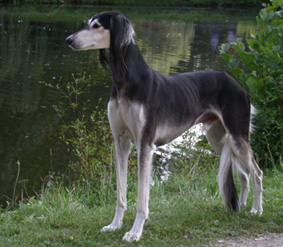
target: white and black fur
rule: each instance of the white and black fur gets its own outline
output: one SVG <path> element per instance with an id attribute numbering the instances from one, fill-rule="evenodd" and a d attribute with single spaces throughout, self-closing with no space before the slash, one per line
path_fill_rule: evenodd
<path id="1" fill-rule="evenodd" d="M 91 18 L 87 27 L 69 36 L 66 40 L 70 47 L 76 50 L 100 49 L 100 60 L 103 65 L 110 64 L 113 81 L 110 100 L 108 104 L 108 115 L 115 145 L 115 159 L 117 179 L 117 202 L 115 215 L 111 224 L 104 227 L 102 231 L 114 231 L 122 226 L 123 217 L 127 207 L 126 189 L 127 185 L 127 162 L 131 147 L 131 141 L 135 142 L 138 153 L 138 194 L 136 219 L 131 230 L 125 234 L 123 239 L 130 242 L 139 240 L 142 234 L 144 222 L 148 217 L 149 212 L 148 208 L 152 159 L 156 147 L 170 142 L 192 126 L 202 122 L 207 131 L 206 136 L 213 149 L 221 154 L 219 174 L 219 188 L 226 208 L 232 211 L 239 211 L 240 207 L 246 206 L 249 187 L 250 174 L 254 181 L 254 199 L 251 212 L 262 214 L 262 172 L 255 161 L 249 142 L 249 134 L 251 110 L 251 104 L 247 93 L 234 78 L 224 72 L 205 71 L 175 74 L 169 76 L 165 76 L 149 67 L 144 60 L 135 41 L 135 32 L 129 20 L 120 12 L 101 12 Z M 241 184 L 241 191 L 239 203 L 233 179 L 233 168 L 237 171 Z M 105 54 L 105 49 L 109 49 L 109 56 Z"/>

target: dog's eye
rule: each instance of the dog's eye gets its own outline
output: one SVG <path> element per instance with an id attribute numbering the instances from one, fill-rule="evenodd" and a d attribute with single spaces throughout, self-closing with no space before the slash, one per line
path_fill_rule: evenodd
<path id="1" fill-rule="evenodd" d="M 94 30 L 95 29 L 96 29 L 100 27 L 100 25 L 96 23 L 93 25 Z"/>

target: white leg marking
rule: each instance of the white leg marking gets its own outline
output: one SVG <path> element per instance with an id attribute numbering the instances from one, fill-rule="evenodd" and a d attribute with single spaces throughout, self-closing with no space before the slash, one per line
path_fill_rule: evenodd
<path id="1" fill-rule="evenodd" d="M 151 168 L 151 164 L 154 150 L 150 146 L 146 146 L 138 149 L 139 153 L 138 168 L 139 172 L 138 177 L 138 192 L 137 211 L 136 218 L 132 228 L 129 232 L 127 232 L 123 238 L 123 240 L 130 242 L 134 241 L 138 241 L 142 235 L 143 228 L 145 221 L 148 217 L 149 211 L 148 207 L 149 197 L 150 184 Z"/>
<path id="2" fill-rule="evenodd" d="M 255 168 L 252 173 L 252 175 L 254 182 L 254 199 L 253 206 L 251 210 L 251 213 L 254 214 L 259 213 L 257 214 L 261 215 L 263 211 L 262 202 L 262 194 L 263 188 L 262 183 L 263 173 L 258 166 L 254 159 L 252 159 L 253 164 Z"/>
<path id="3" fill-rule="evenodd" d="M 102 228 L 101 232 L 108 231 L 113 231 L 120 228 L 122 225 L 124 214 L 124 213 L 127 209 L 127 200 L 126 196 L 127 180 L 127 162 L 131 145 L 130 140 L 126 137 L 118 137 L 119 141 L 115 141 L 115 160 L 116 168 L 117 190 L 117 199 L 116 212 L 113 220 L 111 224 L 106 226 Z"/>
<path id="4" fill-rule="evenodd" d="M 247 203 L 247 199 L 249 191 L 249 183 L 250 175 L 246 174 L 241 174 L 243 175 L 239 175 L 241 184 L 240 202 L 240 208 L 245 208 Z"/>
<path id="5" fill-rule="evenodd" d="M 261 215 L 263 211 L 262 204 L 262 190 L 263 192 L 262 181 L 263 173 L 258 166 L 253 157 L 252 150 L 249 144 L 249 143 L 242 141 L 244 140 L 239 140 L 236 142 L 235 140 L 230 143 L 233 143 L 232 147 L 233 151 L 236 156 L 249 172 L 251 175 L 253 179 L 254 183 L 254 197 L 253 206 L 250 213 L 254 214 L 259 213 L 257 214 Z M 245 198 L 245 194 L 243 194 L 243 201 Z"/>
<path id="6" fill-rule="evenodd" d="M 113 135 L 115 147 L 115 163 L 116 169 L 117 191 L 117 197 L 116 212 L 112 223 L 102 228 L 101 232 L 109 231 L 113 231 L 120 228 L 122 225 L 124 214 L 127 208 L 127 200 L 126 196 L 127 182 L 127 175 L 128 157 L 130 152 L 131 144 L 130 140 L 125 134 L 123 130 L 120 117 L 117 113 L 117 109 L 114 104 L 110 102 L 108 106 L 109 119 Z"/>
<path id="7" fill-rule="evenodd" d="M 240 203 L 240 208 L 246 207 L 247 199 L 249 191 L 249 184 L 250 176 L 249 172 L 241 162 L 234 156 L 232 160 L 233 164 L 234 167 L 238 175 L 239 179 L 241 183 Z"/>

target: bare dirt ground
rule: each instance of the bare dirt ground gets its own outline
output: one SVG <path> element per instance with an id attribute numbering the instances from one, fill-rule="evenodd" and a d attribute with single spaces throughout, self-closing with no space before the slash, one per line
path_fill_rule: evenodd
<path id="1" fill-rule="evenodd" d="M 212 247 L 283 247 L 283 233 L 271 233 L 269 234 L 259 235 L 255 237 L 240 237 L 234 238 L 220 239 L 215 243 L 207 245 L 207 246 Z"/>

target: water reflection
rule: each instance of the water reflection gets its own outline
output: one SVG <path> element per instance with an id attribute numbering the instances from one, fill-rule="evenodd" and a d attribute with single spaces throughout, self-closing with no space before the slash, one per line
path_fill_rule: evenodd
<path id="1" fill-rule="evenodd" d="M 72 74 L 79 77 L 85 72 L 92 77 L 93 84 L 89 88 L 89 93 L 84 97 L 95 104 L 98 98 L 103 98 L 104 107 L 108 99 L 111 76 L 109 72 L 101 68 L 97 56 L 97 51 L 77 52 L 70 50 L 65 43 L 65 37 L 83 26 L 82 20 L 103 9 L 96 10 L 85 8 L 74 9 L 41 7 L 39 16 L 37 10 L 33 10 L 1 6 L 0 13 L 0 129 L 0 203 L 4 203 L 5 199 L 2 195 L 7 195 L 11 197 L 17 170 L 17 160 L 21 163 L 20 182 L 17 192 L 19 197 L 21 190 L 27 187 L 30 194 L 40 188 L 41 178 L 48 174 L 53 163 L 53 170 L 62 170 L 68 162 L 68 156 L 66 148 L 59 138 L 61 134 L 60 121 L 53 110 L 52 105 L 58 103 L 59 93 L 46 87 L 43 83 L 65 83 L 72 80 Z M 211 16 L 204 16 L 200 14 L 203 10 L 166 10 L 158 20 L 156 20 L 157 9 L 143 11 L 122 10 L 132 21 L 137 34 L 137 42 L 146 61 L 153 68 L 167 75 L 178 72 L 209 69 L 222 70 L 224 66 L 217 49 L 220 44 L 224 42 L 232 41 L 239 36 L 245 37 L 255 30 L 255 24 L 250 20 L 254 19 L 250 14 L 248 19 L 243 20 L 244 13 L 237 15 L 218 10 L 211 11 Z M 214 11 L 218 11 L 216 17 L 223 16 L 223 20 L 214 19 Z M 68 17 L 62 21 L 62 14 Z M 170 17 L 172 13 L 176 14 L 175 18 Z M 233 14 L 233 18 L 228 17 Z"/>
<path id="2" fill-rule="evenodd" d="M 193 41 L 195 29 L 194 28 L 193 23 L 187 23 L 172 21 L 171 22 L 165 21 L 145 21 L 141 22 L 135 23 L 134 27 L 136 31 L 138 39 L 138 44 L 145 59 L 148 64 L 155 69 L 167 75 L 175 71 L 170 70 L 176 66 L 176 62 L 180 60 L 183 61 L 189 61 L 191 54 L 191 45 Z"/>

